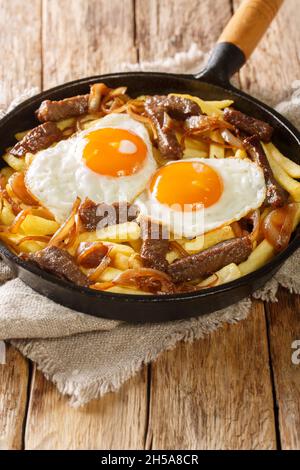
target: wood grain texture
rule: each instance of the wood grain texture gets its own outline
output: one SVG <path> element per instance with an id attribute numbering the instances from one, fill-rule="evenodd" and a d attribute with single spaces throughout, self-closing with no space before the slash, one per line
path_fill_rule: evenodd
<path id="1" fill-rule="evenodd" d="M 192 344 L 183 344 L 173 351 L 165 353 L 152 367 L 151 400 L 151 408 L 147 444 L 154 449 L 276 449 L 276 441 L 273 410 L 273 403 L 268 362 L 268 353 L 264 312 L 262 305 L 256 302 L 248 319 L 236 325 L 227 325 L 213 334 Z"/>
<path id="2" fill-rule="evenodd" d="M 93 449 L 143 449 L 147 412 L 147 377 L 146 370 L 144 370 L 123 386 L 119 392 L 108 394 L 100 400 L 96 400 L 81 408 L 77 409 L 71 408 L 67 402 L 67 398 L 59 394 L 54 385 L 44 379 L 41 373 L 35 371 L 25 437 L 25 448 L 34 450 L 41 449 Z"/>
<path id="3" fill-rule="evenodd" d="M 6 364 L 0 365 L 0 450 L 18 450 L 22 448 L 23 434 L 23 427 L 25 423 L 25 419 L 27 402 L 27 391 L 29 371 L 28 361 L 21 356 L 14 348 L 9 346 L 6 351 Z"/>
<path id="4" fill-rule="evenodd" d="M 281 444 L 282 448 L 288 450 L 300 450 L 300 363 L 293 363 L 291 354 L 296 353 L 294 342 L 298 340 L 298 349 L 300 352 L 300 300 L 299 296 L 291 295 L 285 290 L 282 289 L 279 294 L 279 302 L 266 305 L 269 330 L 271 357 L 275 384 L 276 397 L 279 419 L 279 429 Z M 300 353 L 295 355 L 295 359 L 300 360 Z"/>
<path id="5" fill-rule="evenodd" d="M 40 40 L 41 30 L 41 19 L 40 15 L 41 7 L 41 0 L 28 0 L 26 3 L 26 12 L 30 12 L 30 18 L 25 16 L 24 1 L 20 0 L 6 1 L 0 1 L 0 29 L 1 33 L 0 44 L 0 108 L 5 106 L 26 89 L 33 87 L 40 87 L 41 79 L 41 44 Z"/>
<path id="6" fill-rule="evenodd" d="M 143 60 L 154 60 L 172 55 L 179 51 L 187 51 L 193 41 L 202 49 L 208 51 L 213 44 L 214 44 L 231 15 L 231 11 L 230 0 L 222 0 L 222 7 L 221 9 L 219 3 L 213 0 L 178 0 L 174 1 L 164 0 L 136 0 L 136 36 L 140 59 Z"/>
<path id="7" fill-rule="evenodd" d="M 107 73 L 118 69 L 118 64 L 125 61 L 136 61 L 136 50 L 134 44 L 134 21 L 133 0 L 127 0 L 78 0 L 70 2 L 69 0 L 44 0 L 43 5 L 43 84 L 45 89 L 67 81 L 87 76 Z"/>
<path id="8" fill-rule="evenodd" d="M 240 75 L 242 87 L 247 92 L 256 96 L 272 105 L 274 105 L 284 99 L 291 90 L 292 83 L 296 80 L 299 80 L 300 54 L 300 38 L 299 17 L 298 15 L 300 4 L 299 0 L 287 0 L 284 3 L 269 29 L 253 54 L 247 63 L 242 69 Z M 240 4 L 242 0 L 233 0 L 235 10 Z"/>

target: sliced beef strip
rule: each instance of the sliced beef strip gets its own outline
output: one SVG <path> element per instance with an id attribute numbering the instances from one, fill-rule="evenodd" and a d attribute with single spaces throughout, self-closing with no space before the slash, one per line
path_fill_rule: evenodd
<path id="1" fill-rule="evenodd" d="M 246 260 L 252 251 L 252 245 L 249 237 L 243 237 L 239 238 L 233 238 L 217 244 L 199 253 L 188 256 L 175 261 L 169 266 L 167 272 L 175 283 L 195 280 L 214 273 L 230 263 L 234 263 L 238 264 Z"/>
<path id="2" fill-rule="evenodd" d="M 275 179 L 274 175 L 271 168 L 266 155 L 258 137 L 252 136 L 247 138 L 243 141 L 245 149 L 246 149 L 251 159 L 256 163 L 263 169 L 267 190 L 266 199 L 265 203 L 270 206 L 275 208 L 280 207 L 286 204 L 288 198 L 288 194 L 279 184 Z"/>
<path id="3" fill-rule="evenodd" d="M 157 133 L 159 150 L 165 158 L 178 159 L 182 158 L 183 152 L 181 147 L 176 137 L 174 129 L 170 126 L 169 117 L 179 120 L 184 120 L 194 115 L 200 115 L 201 111 L 198 105 L 191 100 L 175 96 L 156 96 L 147 97 L 145 104 L 145 109 L 154 126 Z"/>
<path id="4" fill-rule="evenodd" d="M 80 269 L 76 263 L 73 257 L 66 251 L 57 247 L 53 246 L 49 246 L 42 250 L 34 253 L 29 254 L 28 259 L 37 265 L 42 269 L 46 271 L 56 275 L 61 278 L 68 280 L 80 286 L 89 286 L 89 280 L 85 275 Z"/>
<path id="5" fill-rule="evenodd" d="M 234 126 L 238 129 L 250 135 L 255 135 L 261 140 L 265 142 L 270 142 L 273 132 L 273 128 L 269 124 L 265 122 L 249 116 L 241 112 L 231 108 L 224 108 L 224 120 L 228 122 Z"/>
<path id="6" fill-rule="evenodd" d="M 27 133 L 22 140 L 17 143 L 10 151 L 11 154 L 17 157 L 22 157 L 28 152 L 33 153 L 33 154 L 48 147 L 59 140 L 63 139 L 63 135 L 60 129 L 55 125 L 57 124 L 51 122 L 47 122 L 38 126 Z"/>
<path id="7" fill-rule="evenodd" d="M 153 222 L 146 218 L 141 218 L 139 222 L 141 227 L 141 237 L 143 241 L 140 253 L 140 255 L 145 266 L 150 268 L 155 269 L 162 271 L 167 271 L 168 263 L 166 259 L 166 255 L 168 251 L 169 247 L 169 240 L 167 235 L 160 224 Z"/>
<path id="8" fill-rule="evenodd" d="M 135 220 L 137 216 L 138 210 L 137 206 L 126 203 L 128 202 L 115 203 L 111 205 L 104 203 L 97 204 L 88 199 L 81 203 L 79 210 L 79 214 L 83 227 L 87 231 L 94 231 L 98 228 L 104 228 L 108 226 Z"/>
<path id="9" fill-rule="evenodd" d="M 65 99 L 57 101 L 46 100 L 42 102 L 39 108 L 36 112 L 36 116 L 40 122 L 53 121 L 57 121 L 86 114 L 88 112 L 89 94 L 85 95 L 80 95 Z"/>

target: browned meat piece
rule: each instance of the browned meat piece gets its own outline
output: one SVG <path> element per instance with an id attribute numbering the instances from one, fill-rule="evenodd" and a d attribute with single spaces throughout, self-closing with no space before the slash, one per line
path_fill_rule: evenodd
<path id="1" fill-rule="evenodd" d="M 83 227 L 87 231 L 94 231 L 98 228 L 103 228 L 112 225 L 134 220 L 137 216 L 138 210 L 137 206 L 131 205 L 125 202 L 115 203 L 111 205 L 104 203 L 97 204 L 87 198 L 79 207 L 79 214 Z"/>
<path id="2" fill-rule="evenodd" d="M 261 140 L 265 142 L 269 142 L 271 140 L 273 129 L 269 124 L 265 122 L 249 116 L 239 111 L 235 110 L 231 108 L 224 108 L 224 119 L 238 129 L 250 135 L 255 135 Z"/>
<path id="3" fill-rule="evenodd" d="M 180 120 L 184 120 L 192 116 L 201 114 L 201 111 L 198 105 L 192 101 L 187 99 L 175 96 L 151 96 L 146 99 L 145 109 L 154 126 L 157 133 L 159 151 L 167 158 L 176 159 L 182 158 L 183 152 L 181 147 L 178 141 L 174 130 L 171 126 L 169 117 Z"/>
<path id="4" fill-rule="evenodd" d="M 59 128 L 55 124 L 51 122 L 47 122 L 38 126 L 27 133 L 22 140 L 17 143 L 10 151 L 11 154 L 17 157 L 22 157 L 28 152 L 33 153 L 33 154 L 43 149 L 47 148 L 54 143 L 62 139 L 63 135 Z"/>
<path id="5" fill-rule="evenodd" d="M 175 261 L 168 267 L 168 273 L 174 282 L 181 282 L 195 280 L 212 274 L 230 263 L 234 263 L 238 264 L 246 260 L 252 251 L 252 245 L 249 237 L 242 237 L 240 238 L 233 238 L 220 243 L 199 253 L 188 256 Z"/>
<path id="6" fill-rule="evenodd" d="M 78 285 L 83 286 L 89 286 L 89 280 L 77 265 L 73 257 L 66 251 L 57 247 L 53 246 L 49 246 L 42 250 L 34 253 L 31 253 L 28 257 L 29 260 L 36 264 L 42 269 L 59 277 L 70 281 Z"/>
<path id="7" fill-rule="evenodd" d="M 143 241 L 140 254 L 141 257 L 145 266 L 162 271 L 167 271 L 168 263 L 166 259 L 166 255 L 168 251 L 169 247 L 169 243 L 168 234 L 163 229 L 161 225 L 151 221 L 145 218 L 140 219 L 141 233 L 141 237 Z"/>
<path id="8" fill-rule="evenodd" d="M 53 121 L 57 121 L 68 118 L 82 115 L 88 112 L 89 94 L 85 95 L 80 95 L 73 97 L 57 101 L 46 100 L 42 102 L 39 108 L 36 112 L 36 116 L 40 122 Z"/>
<path id="9" fill-rule="evenodd" d="M 252 136 L 244 139 L 243 143 L 245 148 L 253 161 L 259 165 L 263 170 L 267 189 L 266 200 L 266 204 L 274 208 L 283 206 L 287 201 L 288 195 L 286 191 L 281 187 L 277 181 L 276 181 L 266 155 L 260 142 L 258 137 Z"/>

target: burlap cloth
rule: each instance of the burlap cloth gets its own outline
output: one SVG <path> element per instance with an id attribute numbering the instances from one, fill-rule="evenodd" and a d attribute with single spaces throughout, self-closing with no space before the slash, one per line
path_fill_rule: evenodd
<path id="1" fill-rule="evenodd" d="M 209 315 L 171 323 L 132 325 L 120 322 L 98 319 L 61 306 L 36 293 L 17 279 L 12 279 L 9 269 L 0 260 L 0 339 L 9 341 L 27 357 L 34 361 L 47 378 L 56 384 L 59 391 L 70 396 L 72 405 L 77 406 L 85 404 L 90 400 L 117 389 L 146 363 L 155 360 L 162 351 L 173 348 L 179 340 L 191 341 L 200 338 L 220 327 L 224 323 L 234 323 L 246 318 L 251 308 L 251 299 L 246 299 L 237 304 Z M 193 44 L 189 51 L 177 54 L 173 57 L 160 62 L 146 63 L 137 66 L 133 64 L 121 64 L 121 70 L 134 70 L 138 68 L 145 70 L 184 71 L 188 73 L 200 70 L 204 54 Z M 261 290 L 255 293 L 255 297 L 276 302 L 276 294 L 279 284 L 293 292 L 300 293 L 300 249 L 285 264 L 270 282 Z M 285 102 L 276 107 L 300 128 L 300 98 L 297 89 L 300 84 L 296 82 L 292 96 Z"/>

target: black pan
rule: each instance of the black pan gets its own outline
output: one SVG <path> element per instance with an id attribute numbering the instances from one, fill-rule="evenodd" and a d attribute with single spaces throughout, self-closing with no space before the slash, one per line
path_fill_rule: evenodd
<path id="1" fill-rule="evenodd" d="M 245 34 L 245 20 L 242 29 L 236 25 L 241 23 L 236 15 L 222 37 L 222 42 L 218 43 L 213 50 L 206 68 L 196 76 L 160 73 L 130 73 L 103 75 L 78 80 L 53 88 L 31 98 L 14 109 L 0 121 L 0 135 L 1 151 L 14 142 L 14 133 L 38 125 L 34 113 L 43 99 L 55 100 L 80 94 L 88 93 L 90 84 L 102 81 L 110 87 L 127 86 L 130 96 L 137 96 L 143 94 L 166 94 L 172 92 L 193 94 L 208 100 L 233 99 L 237 108 L 248 114 L 268 122 L 274 127 L 274 142 L 283 153 L 287 153 L 295 162 L 300 162 L 300 134 L 290 123 L 271 108 L 233 87 L 229 81 L 230 77 L 239 70 L 271 19 L 271 15 L 264 16 L 264 23 L 255 34 L 256 39 L 244 46 L 243 41 Z M 194 293 L 165 295 L 140 296 L 108 293 L 82 288 L 60 279 L 20 259 L 9 251 L 4 245 L 0 245 L 0 252 L 6 262 L 19 277 L 36 291 L 63 305 L 94 316 L 120 320 L 150 322 L 175 320 L 212 312 L 230 305 L 249 295 L 272 277 L 282 264 L 300 245 L 300 234 L 299 227 L 288 247 L 262 268 L 239 279 L 221 286 L 202 290 Z M 247 0 L 242 13 L 243 18 L 258 12 L 253 10 L 253 0 Z M 272 0 L 272 5 L 279 4 L 281 0 Z M 270 3 L 266 0 L 259 6 Z M 234 45 L 232 37 L 239 46 Z"/>

